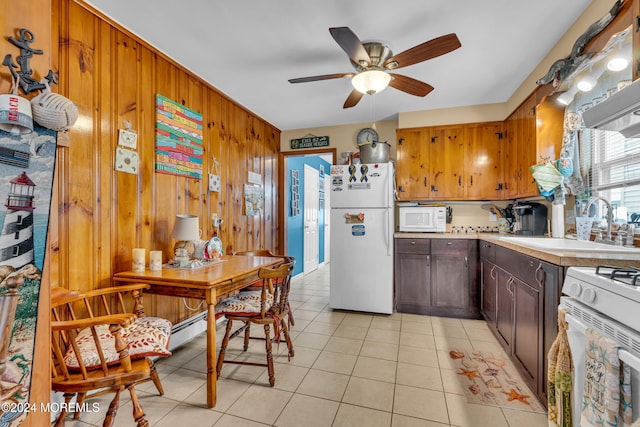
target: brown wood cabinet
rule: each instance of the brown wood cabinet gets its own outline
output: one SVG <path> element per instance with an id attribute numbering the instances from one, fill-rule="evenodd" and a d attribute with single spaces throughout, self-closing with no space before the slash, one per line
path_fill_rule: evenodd
<path id="1" fill-rule="evenodd" d="M 483 316 L 487 321 L 490 328 L 532 389 L 538 396 L 542 402 L 546 402 L 546 356 L 557 333 L 557 308 L 564 271 L 562 267 L 498 246 L 494 247 L 491 243 L 480 242 L 481 281 L 482 297 L 481 304 Z"/>
<path id="2" fill-rule="evenodd" d="M 530 171 L 530 166 L 540 163 L 545 159 L 550 159 L 554 160 L 558 158 L 562 142 L 564 109 L 553 100 L 545 99 L 540 102 L 537 98 L 536 93 L 532 93 L 505 121 L 505 144 L 503 158 L 504 170 L 503 199 L 536 196 L 540 193 Z"/>
<path id="3" fill-rule="evenodd" d="M 460 126 L 448 126 L 440 127 L 428 128 L 430 176 L 429 184 L 432 200 L 455 200 L 464 198 L 464 184 L 463 180 L 464 172 L 464 151 L 465 147 L 464 134 L 464 129 Z"/>
<path id="4" fill-rule="evenodd" d="M 428 314 L 431 297 L 430 272 L 431 256 L 429 239 L 395 239 L 395 267 L 394 271 L 395 281 L 395 295 L 396 311 L 403 312 L 421 314 Z"/>
<path id="5" fill-rule="evenodd" d="M 397 160 L 396 183 L 399 200 L 408 200 L 431 199 L 431 194 L 427 180 L 429 179 L 430 172 L 429 155 L 429 144 L 427 140 L 428 131 L 422 127 L 415 129 L 397 129 Z"/>
<path id="6" fill-rule="evenodd" d="M 502 177 L 502 122 L 489 122 L 460 125 L 402 129 L 397 130 L 397 184 L 399 200 L 483 200 L 500 198 Z"/>
<path id="7" fill-rule="evenodd" d="M 495 328 L 497 309 L 497 267 L 495 264 L 495 244 L 483 241 L 479 241 L 480 267 L 480 284 L 481 298 L 480 309 L 483 316 L 492 328 Z"/>
<path id="8" fill-rule="evenodd" d="M 455 317 L 474 318 L 479 317 L 479 298 L 477 282 L 477 239 L 425 239 L 395 238 L 395 291 L 396 311 L 401 312 Z"/>
<path id="9" fill-rule="evenodd" d="M 502 198 L 503 190 L 503 134 L 503 122 L 491 122 L 465 125 L 464 175 L 463 179 L 465 192 L 463 197 L 467 200 L 493 200 Z"/>

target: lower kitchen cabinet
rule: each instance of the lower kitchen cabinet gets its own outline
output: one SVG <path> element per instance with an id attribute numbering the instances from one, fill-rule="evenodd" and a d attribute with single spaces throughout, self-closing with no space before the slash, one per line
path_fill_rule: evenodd
<path id="1" fill-rule="evenodd" d="M 485 258 L 481 257 L 483 273 L 481 277 L 483 290 L 482 313 L 489 326 L 526 381 L 542 402 L 546 402 L 547 387 L 546 368 L 547 363 L 546 356 L 557 333 L 557 308 L 563 277 L 563 268 L 503 247 L 495 247 L 495 264 Z M 495 311 L 491 311 L 492 289 L 495 289 Z"/>
<path id="2" fill-rule="evenodd" d="M 496 316 L 495 329 L 497 337 L 505 349 L 510 349 L 513 338 L 514 313 L 513 290 L 513 277 L 504 270 L 498 267 L 495 271 L 496 279 Z"/>
<path id="3" fill-rule="evenodd" d="M 395 259 L 394 266 L 396 311 L 403 312 L 421 314 L 428 314 L 431 299 L 430 294 L 431 287 L 430 284 L 430 239 L 395 239 Z"/>
<path id="4" fill-rule="evenodd" d="M 477 279 L 478 265 L 477 240 L 473 239 L 419 239 L 397 238 L 395 242 L 395 281 L 396 311 L 401 312 L 467 318 L 479 318 L 479 299 Z"/>
<path id="5" fill-rule="evenodd" d="M 523 368 L 521 372 L 525 377 L 524 379 L 531 385 L 533 390 L 539 391 L 537 382 L 546 376 L 542 370 L 542 361 L 546 354 L 543 355 L 542 337 L 543 327 L 541 314 L 542 310 L 540 291 L 537 285 L 530 285 L 516 278 L 512 279 L 512 287 L 514 307 L 513 313 L 514 315 L 512 349 L 513 355 L 520 363 Z"/>
<path id="6" fill-rule="evenodd" d="M 481 295 L 480 310 L 482 315 L 491 326 L 495 328 L 497 309 L 497 267 L 495 264 L 495 244 L 484 241 L 479 241 L 480 265 L 480 287 Z"/>

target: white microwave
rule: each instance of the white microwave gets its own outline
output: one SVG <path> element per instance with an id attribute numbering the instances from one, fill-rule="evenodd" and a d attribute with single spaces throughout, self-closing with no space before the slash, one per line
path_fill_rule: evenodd
<path id="1" fill-rule="evenodd" d="M 443 206 L 406 206 L 404 207 L 399 207 L 399 231 L 404 232 L 446 232 L 446 208 Z"/>

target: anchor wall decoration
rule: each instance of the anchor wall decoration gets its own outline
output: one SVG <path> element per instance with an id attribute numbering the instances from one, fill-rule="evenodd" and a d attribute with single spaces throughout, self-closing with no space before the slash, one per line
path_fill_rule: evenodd
<path id="1" fill-rule="evenodd" d="M 34 91 L 47 89 L 47 84 L 39 81 L 32 77 L 33 71 L 30 65 L 30 60 L 34 54 L 42 55 L 44 50 L 36 49 L 30 46 L 35 40 L 35 35 L 29 30 L 24 28 L 19 30 L 19 38 L 8 37 L 9 42 L 20 49 L 20 54 L 17 58 L 17 64 L 14 62 L 11 54 L 6 54 L 1 64 L 8 67 L 13 79 L 18 82 L 25 94 L 28 94 Z M 50 70 L 45 78 L 49 85 L 57 84 L 57 79 L 52 70 Z"/>

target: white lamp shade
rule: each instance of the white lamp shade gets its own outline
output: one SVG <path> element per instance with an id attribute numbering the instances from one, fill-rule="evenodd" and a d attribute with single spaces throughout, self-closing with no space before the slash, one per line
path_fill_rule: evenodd
<path id="1" fill-rule="evenodd" d="M 198 240 L 200 237 L 200 232 L 198 220 L 198 216 L 187 214 L 177 214 L 175 224 L 173 230 L 172 237 L 177 240 L 185 241 L 189 241 Z"/>
<path id="2" fill-rule="evenodd" d="M 378 70 L 370 70 L 368 71 L 364 71 L 357 74 L 352 78 L 352 84 L 355 89 L 362 93 L 369 94 L 373 94 L 381 91 L 387 87 L 392 77 L 386 72 Z"/>

